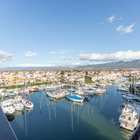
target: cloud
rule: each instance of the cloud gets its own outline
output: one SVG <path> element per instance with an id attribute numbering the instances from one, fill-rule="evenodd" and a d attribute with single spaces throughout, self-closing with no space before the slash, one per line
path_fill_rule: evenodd
<path id="1" fill-rule="evenodd" d="M 74 58 L 71 56 L 69 56 L 68 59 L 72 60 Z"/>
<path id="2" fill-rule="evenodd" d="M 116 29 L 118 32 L 122 30 L 123 26 L 122 24 L 120 27 L 119 25 Z"/>
<path id="3" fill-rule="evenodd" d="M 11 54 L 9 54 L 5 52 L 0 50 L 0 61 L 6 62 L 14 60 L 13 59 L 13 55 Z"/>
<path id="4" fill-rule="evenodd" d="M 112 23 L 114 20 L 115 19 L 117 18 L 114 16 L 112 16 L 107 19 Z"/>
<path id="5" fill-rule="evenodd" d="M 130 33 L 135 30 L 131 29 L 134 27 L 135 23 L 132 24 L 132 25 L 125 27 L 122 25 L 117 27 L 116 30 L 119 32 L 126 33 Z"/>
<path id="6" fill-rule="evenodd" d="M 63 51 L 53 52 L 55 51 L 50 52 L 50 54 L 64 54 L 70 51 L 66 50 L 61 50 Z"/>
<path id="7" fill-rule="evenodd" d="M 43 64 L 32 64 L 28 63 L 22 64 L 14 65 L 14 67 L 64 67 L 68 66 L 69 67 L 74 66 L 72 67 L 76 66 L 80 66 L 89 64 L 91 63 L 82 63 L 79 62 L 75 63 L 57 63 Z"/>
<path id="8" fill-rule="evenodd" d="M 64 59 L 66 57 L 64 56 L 60 56 L 60 59 Z"/>
<path id="9" fill-rule="evenodd" d="M 100 25 L 104 24 L 102 23 L 104 22 L 100 22 Z"/>
<path id="10" fill-rule="evenodd" d="M 109 54 L 91 53 L 93 54 L 79 54 L 77 58 L 78 60 L 82 60 L 97 61 L 109 61 L 124 60 L 133 60 L 140 59 L 140 51 L 135 52 L 131 50 L 127 51 L 119 51 L 115 53 Z"/>
<path id="11" fill-rule="evenodd" d="M 30 57 L 38 55 L 36 54 L 38 53 L 34 52 L 29 51 L 25 53 L 25 56 Z"/>

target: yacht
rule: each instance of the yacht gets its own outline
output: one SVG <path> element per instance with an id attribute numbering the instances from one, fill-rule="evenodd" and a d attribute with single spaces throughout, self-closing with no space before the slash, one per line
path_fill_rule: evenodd
<path id="1" fill-rule="evenodd" d="M 106 89 L 102 88 L 104 89 L 101 88 L 99 88 L 95 91 L 99 94 L 101 94 L 106 93 Z"/>
<path id="2" fill-rule="evenodd" d="M 55 98 L 56 97 L 56 93 L 54 91 L 50 90 L 51 91 L 47 91 L 46 93 L 48 97 Z"/>
<path id="3" fill-rule="evenodd" d="M 123 109 L 121 114 L 119 118 L 120 127 L 124 128 L 128 130 L 134 131 L 134 130 L 138 125 L 139 119 L 140 113 L 139 115 L 139 110 L 137 109 L 133 106 L 128 104 L 129 105 L 125 105 L 124 109 Z"/>
<path id="4" fill-rule="evenodd" d="M 16 99 L 16 100 L 21 102 L 22 100 L 22 96 L 15 96 L 14 99 Z"/>
<path id="5" fill-rule="evenodd" d="M 120 85 L 122 86 L 118 86 L 117 91 L 128 92 L 129 92 L 129 87 L 125 85 Z"/>
<path id="6" fill-rule="evenodd" d="M 22 99 L 22 104 L 27 108 L 33 108 L 34 105 L 33 104 L 31 101 L 24 99 Z"/>
<path id="7" fill-rule="evenodd" d="M 15 109 L 12 105 L 12 104 L 11 100 L 7 99 L 9 100 L 5 100 L 1 101 L 1 107 L 6 116 L 11 116 L 15 111 Z"/>
<path id="8" fill-rule="evenodd" d="M 14 99 L 12 100 L 13 104 L 13 105 L 16 111 L 17 110 L 18 111 L 23 110 L 24 106 L 21 102 L 16 99 Z"/>
<path id="9" fill-rule="evenodd" d="M 122 97 L 123 98 L 127 100 L 133 100 L 137 98 L 132 94 L 130 93 L 125 93 L 127 94 L 123 94 Z"/>

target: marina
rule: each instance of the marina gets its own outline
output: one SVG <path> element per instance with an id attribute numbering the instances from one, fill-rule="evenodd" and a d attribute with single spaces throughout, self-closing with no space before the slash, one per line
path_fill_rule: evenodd
<path id="1" fill-rule="evenodd" d="M 21 95 L 23 99 L 22 101 L 26 100 L 33 103 L 32 108 L 25 108 L 21 111 L 17 111 L 9 117 L 7 117 L 18 139 L 22 140 L 23 139 L 81 139 L 91 139 L 118 140 L 122 140 L 129 139 L 133 132 L 120 127 L 119 120 L 120 115 L 123 108 L 122 105 L 123 100 L 122 96 L 122 92 L 117 91 L 117 86 L 113 85 L 108 87 L 106 93 L 88 95 L 88 100 L 83 100 L 82 102 L 72 101 L 64 97 L 59 99 L 48 96 L 46 90 L 42 90 Z M 66 92 L 68 94 L 67 88 L 62 90 Z M 53 89 L 54 94 L 57 90 L 54 93 Z"/>
<path id="2" fill-rule="evenodd" d="M 122 140 L 131 140 L 140 139 L 140 51 L 139 47 L 140 41 L 139 37 L 140 23 L 139 12 L 140 14 L 140 1 L 135 1 L 130 0 L 126 2 L 121 0 L 114 1 L 96 0 L 45 0 L 41 1 L 35 0 L 26 0 L 22 1 L 16 0 L 0 0 L 0 7 L 1 30 L 0 35 L 0 119 L 0 140 L 57 140 Z"/>

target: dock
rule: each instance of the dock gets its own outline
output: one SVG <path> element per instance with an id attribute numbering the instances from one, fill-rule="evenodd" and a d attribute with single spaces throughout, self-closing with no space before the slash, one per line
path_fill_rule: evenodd
<path id="1" fill-rule="evenodd" d="M 0 108 L 0 140 L 18 140 L 11 126 L 6 117 L 1 108 L 1 105 Z"/>

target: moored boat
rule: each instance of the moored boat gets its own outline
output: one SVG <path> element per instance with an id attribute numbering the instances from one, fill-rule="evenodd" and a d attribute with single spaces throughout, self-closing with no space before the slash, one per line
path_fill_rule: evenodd
<path id="1" fill-rule="evenodd" d="M 71 95 L 73 94 L 69 95 L 66 95 L 66 98 L 72 101 L 77 102 L 83 102 L 84 99 L 79 96 L 75 95 Z"/>
<path id="2" fill-rule="evenodd" d="M 6 116 L 11 116 L 15 111 L 15 109 L 12 105 L 11 99 L 9 100 L 10 99 L 6 100 L 3 100 L 1 103 L 1 107 Z"/>
<path id="3" fill-rule="evenodd" d="M 27 108 L 33 108 L 34 106 L 32 102 L 28 100 L 24 99 L 22 99 L 22 101 L 23 105 Z"/>

